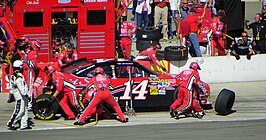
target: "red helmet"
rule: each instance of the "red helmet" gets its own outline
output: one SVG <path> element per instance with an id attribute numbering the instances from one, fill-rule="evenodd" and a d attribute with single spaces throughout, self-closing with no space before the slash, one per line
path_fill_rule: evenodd
<path id="1" fill-rule="evenodd" d="M 35 40 L 31 42 L 31 46 L 35 51 L 39 51 L 41 48 L 41 42 L 39 40 Z"/>
<path id="2" fill-rule="evenodd" d="M 190 69 L 197 70 L 201 70 L 200 66 L 197 64 L 199 63 L 193 62 L 192 61 L 189 67 Z"/>
<path id="3" fill-rule="evenodd" d="M 46 72 L 49 76 L 50 75 L 57 69 L 53 66 L 51 65 L 46 68 Z"/>
<path id="4" fill-rule="evenodd" d="M 99 67 L 98 66 L 95 70 L 95 75 L 100 74 L 104 74 L 104 72 L 103 68 Z"/>

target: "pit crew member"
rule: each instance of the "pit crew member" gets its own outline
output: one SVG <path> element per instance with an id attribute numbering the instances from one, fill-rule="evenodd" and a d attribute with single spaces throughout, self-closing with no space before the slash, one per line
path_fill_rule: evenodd
<path id="1" fill-rule="evenodd" d="M 135 23 L 124 21 L 122 17 L 121 19 L 121 23 L 120 34 L 120 44 L 123 56 L 126 59 L 130 59 L 131 45 L 132 41 L 131 40 L 131 36 L 135 33 L 137 29 L 137 25 L 133 24 Z"/>
<path id="2" fill-rule="evenodd" d="M 212 41 L 212 50 L 211 55 L 214 56 L 215 56 L 215 52 L 217 48 L 219 56 L 224 56 L 226 55 L 223 42 L 223 37 L 225 36 L 226 32 L 226 28 L 227 28 L 225 23 L 224 22 L 224 18 L 226 15 L 224 10 L 219 10 L 218 13 L 218 17 L 214 18 L 211 24 L 212 34 L 211 43 Z"/>
<path id="3" fill-rule="evenodd" d="M 75 115 L 70 108 L 68 104 L 69 100 L 71 104 L 78 112 L 79 112 L 83 111 L 82 110 L 80 106 L 76 97 L 76 93 L 75 90 L 76 88 L 74 84 L 69 81 L 68 80 L 64 75 L 64 74 L 58 71 L 56 71 L 56 69 L 54 66 L 50 65 L 45 68 L 45 71 L 49 77 L 52 83 L 56 86 L 56 90 L 53 96 L 52 100 L 57 100 L 67 116 L 65 119 L 66 120 L 75 120 Z"/>
<path id="4" fill-rule="evenodd" d="M 74 51 L 74 47 L 73 44 L 66 44 L 66 49 L 61 52 L 57 57 L 57 61 L 60 68 L 61 67 L 65 65 L 78 59 L 78 55 L 76 51 L 75 49 Z"/>
<path id="5" fill-rule="evenodd" d="M 175 117 L 175 119 L 179 119 L 181 114 L 186 113 L 192 110 L 196 112 L 194 112 L 194 116 L 200 119 L 204 116 L 204 114 L 203 110 L 200 105 L 198 99 L 197 101 L 197 96 L 193 95 L 193 91 L 196 85 L 197 86 L 202 87 L 200 81 L 200 77 L 198 71 L 199 70 L 201 70 L 200 66 L 195 62 L 191 62 L 191 63 L 188 70 L 183 70 L 179 75 L 178 73 L 177 78 L 182 80 L 182 82 L 178 90 L 178 98 L 170 107 L 170 113 L 171 117 Z"/>
<path id="6" fill-rule="evenodd" d="M 156 44 L 145 50 L 139 52 L 139 53 L 135 59 L 136 60 L 147 60 L 154 63 L 156 65 L 164 71 L 166 72 L 167 71 L 166 68 L 165 68 L 161 65 L 159 61 L 156 57 L 156 55 L 161 48 L 161 44 L 159 43 L 157 44 Z M 151 63 L 150 66 L 146 66 L 149 68 L 151 67 Z"/>
<path id="7" fill-rule="evenodd" d="M 23 68 L 22 66 L 23 64 L 21 60 L 16 60 L 13 64 L 14 73 L 12 74 L 10 80 L 10 89 L 9 93 L 14 95 L 16 102 L 14 111 L 10 119 L 7 123 L 7 127 L 8 126 L 10 130 L 16 130 L 20 128 L 20 130 L 31 129 L 32 129 L 28 124 L 28 111 L 27 109 L 29 98 L 27 86 L 25 79 L 22 73 L 23 72 Z M 17 127 L 15 125 L 17 121 L 20 121 L 20 125 L 21 126 Z"/>
<path id="8" fill-rule="evenodd" d="M 95 114 L 98 105 L 103 101 L 104 101 L 112 106 L 117 114 L 118 114 L 119 120 L 124 123 L 127 122 L 128 122 L 128 118 L 126 118 L 124 117 L 120 107 L 119 106 L 116 102 L 111 94 L 110 89 L 112 89 L 113 88 L 110 83 L 110 79 L 108 77 L 104 76 L 104 71 L 101 67 L 97 67 L 95 70 L 95 75 L 92 79 L 90 83 L 92 83 L 88 86 L 88 90 L 93 89 L 95 90 L 94 96 L 92 100 L 89 105 L 88 105 L 84 111 L 80 116 L 79 120 L 74 123 L 74 125 L 82 125 L 86 124 L 86 119 L 92 115 Z"/>

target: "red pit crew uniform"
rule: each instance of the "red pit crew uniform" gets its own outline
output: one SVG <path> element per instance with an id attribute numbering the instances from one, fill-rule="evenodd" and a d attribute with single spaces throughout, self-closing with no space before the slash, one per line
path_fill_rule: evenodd
<path id="1" fill-rule="evenodd" d="M 137 57 L 136 58 L 136 59 L 141 60 L 149 60 L 150 62 L 150 58 L 154 64 L 155 62 L 155 66 L 156 64 L 159 68 L 163 68 L 163 67 L 160 63 L 158 59 L 156 57 L 157 51 L 153 49 L 155 48 L 151 47 L 147 49 L 140 52 L 139 53 Z M 151 64 L 150 63 L 148 67 L 148 65 L 145 67 L 151 68 Z"/>
<path id="2" fill-rule="evenodd" d="M 227 55 L 225 53 L 223 41 L 223 37 L 225 30 L 225 24 L 222 22 L 220 20 L 217 16 L 215 19 L 214 17 L 212 24 L 211 22 L 212 34 L 212 50 L 211 55 L 214 56 L 215 56 L 215 51 L 217 48 L 219 56 L 223 56 Z"/>
<path id="3" fill-rule="evenodd" d="M 112 89 L 112 86 L 110 84 L 110 79 L 107 77 L 101 74 L 98 74 L 98 75 L 92 78 L 92 85 L 91 83 L 88 87 L 88 89 L 94 88 L 96 94 L 92 100 L 89 105 L 84 111 L 81 115 L 78 121 L 82 123 L 85 122 L 86 118 L 94 114 L 95 114 L 98 105 L 103 101 L 107 102 L 109 104 L 113 107 L 119 118 L 122 122 L 125 121 L 125 117 L 124 117 L 122 112 L 119 106 L 115 101 L 109 89 L 111 87 Z"/>
<path id="4" fill-rule="evenodd" d="M 73 50 L 73 52 L 71 56 L 68 55 L 67 50 L 68 49 L 64 50 L 58 55 L 58 65 L 61 67 L 65 65 L 78 59 L 78 56 L 76 50 Z"/>
<path id="5" fill-rule="evenodd" d="M 23 73 L 24 76 L 28 86 L 29 92 L 30 97 L 34 97 L 33 92 L 33 86 L 32 86 L 34 82 L 35 76 L 35 71 L 37 68 L 38 55 L 36 51 L 34 50 L 27 50 L 24 57 L 23 62 L 24 62 L 23 67 L 24 70 Z"/>
<path id="6" fill-rule="evenodd" d="M 120 44 L 124 58 L 127 59 L 131 58 L 130 57 L 131 48 L 131 44 L 132 42 L 130 37 L 136 32 L 137 26 L 133 23 L 125 21 L 124 20 L 122 24 L 121 25 L 121 30 L 120 28 L 121 35 L 120 33 L 121 38 L 120 40 Z"/>
<path id="7" fill-rule="evenodd" d="M 185 70 L 181 72 L 178 76 L 181 76 L 183 80 L 178 90 L 178 98 L 170 107 L 171 109 L 176 110 L 178 114 L 185 113 L 189 111 L 189 110 L 193 110 L 197 112 L 201 112 L 202 110 L 201 106 L 200 106 L 199 102 L 196 97 L 198 96 L 194 95 L 193 94 L 193 84 L 195 84 L 199 82 L 200 80 L 199 74 L 197 70 L 189 69 L 190 70 Z"/>
<path id="8" fill-rule="evenodd" d="M 75 115 L 72 111 L 68 105 L 69 100 L 71 104 L 78 112 L 82 111 L 82 110 L 79 105 L 77 100 L 76 95 L 75 89 L 76 87 L 70 82 L 66 80 L 67 78 L 61 72 L 55 71 L 52 76 L 52 81 L 55 86 L 56 84 L 56 89 L 59 93 L 59 95 L 57 97 L 58 100 L 60 105 L 68 117 L 69 119 L 74 118 L 75 118 Z"/>

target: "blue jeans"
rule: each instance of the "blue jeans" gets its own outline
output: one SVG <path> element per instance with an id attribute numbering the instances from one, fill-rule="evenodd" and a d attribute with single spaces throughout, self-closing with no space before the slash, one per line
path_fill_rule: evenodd
<path id="1" fill-rule="evenodd" d="M 143 12 L 142 14 L 136 13 L 135 14 L 135 20 L 136 24 L 140 29 L 143 25 L 146 29 L 148 27 L 149 23 L 149 17 L 147 13 L 148 12 Z"/>
<path id="2" fill-rule="evenodd" d="M 198 33 L 190 33 L 189 36 L 189 38 L 192 44 L 192 48 L 193 47 L 195 51 L 196 57 L 202 57 L 202 56 L 200 48 L 198 39 L 197 34 Z"/>
<path id="3" fill-rule="evenodd" d="M 172 38 L 174 36 L 173 33 L 172 22 L 174 19 L 174 23 L 176 26 L 176 21 L 175 23 L 176 19 L 176 14 L 179 12 L 176 10 L 171 10 L 171 16 L 168 17 L 170 18 L 169 22 L 170 20 L 169 25 L 169 34 Z"/>

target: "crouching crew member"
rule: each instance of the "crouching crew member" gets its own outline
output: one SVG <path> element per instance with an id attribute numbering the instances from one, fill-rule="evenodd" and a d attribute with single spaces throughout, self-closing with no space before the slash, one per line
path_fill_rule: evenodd
<path id="1" fill-rule="evenodd" d="M 183 80 L 178 90 L 178 98 L 170 107 L 170 113 L 171 117 L 176 117 L 174 118 L 179 119 L 179 115 L 183 114 L 184 113 L 188 113 L 188 112 L 193 110 L 193 113 L 194 117 L 201 119 L 204 115 L 203 109 L 202 109 L 196 96 L 193 96 L 193 92 L 194 88 L 197 88 L 194 86 L 198 86 L 201 87 L 200 78 L 199 74 L 197 70 L 202 70 L 196 62 L 192 62 L 189 67 L 190 69 L 182 71 L 181 73 L 177 75 L 177 77 L 182 79 Z"/>
<path id="2" fill-rule="evenodd" d="M 92 87 L 95 91 L 94 96 L 88 106 L 80 116 L 79 120 L 73 124 L 76 125 L 82 125 L 86 124 L 86 119 L 96 113 L 97 107 L 102 101 L 104 101 L 112 106 L 117 114 L 118 114 L 119 120 L 124 123 L 127 122 L 128 122 L 128 118 L 126 118 L 124 117 L 120 107 L 116 102 L 111 94 L 110 90 L 108 88 L 113 89 L 113 88 L 110 83 L 110 79 L 108 77 L 104 76 L 104 72 L 102 68 L 101 67 L 97 67 L 95 70 L 95 75 L 92 79 L 91 83 L 88 87 L 88 89 L 89 91 Z"/>

